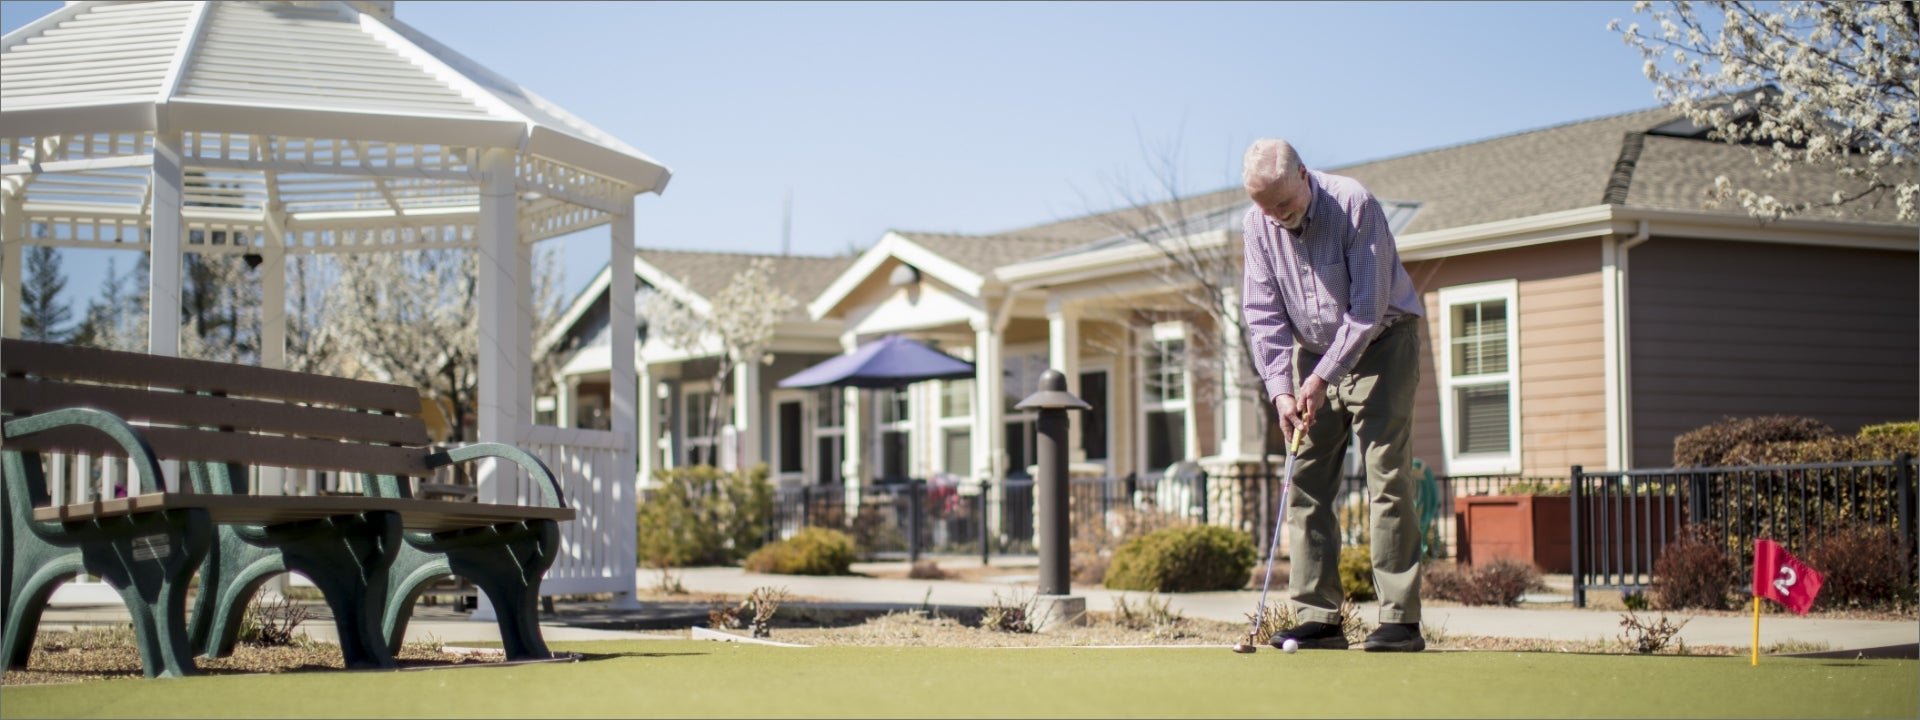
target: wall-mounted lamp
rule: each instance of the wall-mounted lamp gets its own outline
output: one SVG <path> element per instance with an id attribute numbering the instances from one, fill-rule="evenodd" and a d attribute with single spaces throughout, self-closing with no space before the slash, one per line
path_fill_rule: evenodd
<path id="1" fill-rule="evenodd" d="M 263 255 L 256 253 L 247 253 L 242 256 L 244 261 L 250 269 L 257 269 L 264 261 Z"/>
<path id="2" fill-rule="evenodd" d="M 920 270 L 910 265 L 902 264 L 894 268 L 889 277 L 889 283 L 896 287 L 908 287 L 918 283 L 921 278 Z"/>

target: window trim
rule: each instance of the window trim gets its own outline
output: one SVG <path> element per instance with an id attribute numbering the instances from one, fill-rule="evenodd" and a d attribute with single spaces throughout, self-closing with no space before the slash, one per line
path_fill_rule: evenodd
<path id="1" fill-rule="evenodd" d="M 723 409 L 713 435 L 695 436 L 696 422 L 704 422 L 708 417 L 706 408 L 694 408 L 696 396 L 706 394 L 710 403 L 715 394 L 713 381 L 682 382 L 678 400 L 680 412 L 679 428 L 683 443 L 679 453 L 681 464 L 688 467 L 703 464 L 719 467 L 721 442 L 720 427 L 727 426 L 728 418 L 724 415 L 731 409 Z M 696 461 L 696 453 L 703 449 L 713 456 L 703 463 Z"/>
<path id="2" fill-rule="evenodd" d="M 930 467 L 938 469 L 928 474 L 945 473 L 954 465 L 954 458 L 948 457 L 947 437 L 952 433 L 963 432 L 969 435 L 969 456 L 963 460 L 968 464 L 968 472 L 955 474 L 970 480 L 973 474 L 971 446 L 978 439 L 972 437 L 974 426 L 973 401 L 978 393 L 975 380 L 971 378 L 956 380 L 942 380 L 931 383 L 934 409 L 930 414 L 934 416 L 932 420 L 934 442 L 931 448 Z M 967 384 L 968 414 L 949 416 L 945 414 L 947 393 L 951 385 L 963 382 Z"/>
<path id="3" fill-rule="evenodd" d="M 1155 322 L 1147 331 L 1149 353 L 1142 353 L 1136 365 L 1136 410 L 1133 414 L 1140 429 L 1139 442 L 1133 454 L 1135 465 L 1142 476 L 1154 476 L 1193 454 L 1198 445 L 1194 403 L 1193 373 L 1190 364 L 1191 357 L 1186 351 L 1189 344 L 1189 328 L 1184 321 Z M 1183 457 L 1176 459 L 1166 467 L 1150 467 L 1148 463 L 1152 440 L 1146 435 L 1152 429 L 1147 417 L 1153 412 L 1178 412 L 1181 416 Z M 1165 400 L 1160 393 L 1150 392 L 1150 364 L 1158 359 L 1163 343 L 1182 342 L 1181 397 L 1176 400 Z"/>
<path id="4" fill-rule="evenodd" d="M 814 408 L 813 393 L 803 390 L 779 389 L 770 394 L 769 401 L 773 409 L 771 415 L 770 452 L 768 458 L 771 478 L 779 485 L 806 485 L 814 467 L 813 418 Z M 779 466 L 779 461 L 785 449 L 785 444 L 782 433 L 785 428 L 781 427 L 780 408 L 785 403 L 798 403 L 800 407 L 798 438 L 800 457 L 800 469 L 792 472 L 783 471 Z"/>
<path id="5" fill-rule="evenodd" d="M 1518 279 L 1506 279 L 1442 288 L 1438 291 L 1440 329 L 1436 360 L 1443 448 L 1447 474 L 1475 474 L 1517 473 L 1522 471 L 1520 419 L 1520 368 Z M 1507 306 L 1506 338 L 1508 362 L 1506 372 L 1479 375 L 1458 381 L 1453 374 L 1453 308 L 1457 305 L 1501 299 Z M 1456 388 L 1494 385 L 1503 382 L 1508 390 L 1508 453 L 1456 454 L 1458 430 L 1455 413 Z"/>

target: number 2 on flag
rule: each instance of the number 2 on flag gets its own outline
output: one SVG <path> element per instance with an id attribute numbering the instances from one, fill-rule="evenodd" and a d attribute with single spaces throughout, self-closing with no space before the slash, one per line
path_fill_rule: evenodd
<path id="1" fill-rule="evenodd" d="M 1778 570 L 1779 577 L 1774 580 L 1772 584 L 1783 595 L 1791 595 L 1791 588 L 1797 583 L 1797 575 L 1793 568 L 1789 566 L 1782 565 Z"/>

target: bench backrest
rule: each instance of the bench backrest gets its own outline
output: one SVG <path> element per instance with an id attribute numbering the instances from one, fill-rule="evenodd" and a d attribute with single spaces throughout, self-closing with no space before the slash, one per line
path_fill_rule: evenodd
<path id="1" fill-rule="evenodd" d="M 109 412 L 135 425 L 161 459 L 220 462 L 409 476 L 427 476 L 428 437 L 422 420 L 420 395 L 411 387 L 224 363 L 11 339 L 0 342 L 0 415 L 21 416 L 72 407 L 89 407 Z M 123 456 L 124 452 L 103 434 L 82 428 L 65 428 L 3 441 L 6 449 L 79 452 Z"/>

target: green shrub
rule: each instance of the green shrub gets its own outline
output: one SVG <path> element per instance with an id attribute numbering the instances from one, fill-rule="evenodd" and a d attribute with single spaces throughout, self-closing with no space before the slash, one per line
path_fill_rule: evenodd
<path id="1" fill-rule="evenodd" d="M 1216 526 L 1199 525 L 1162 529 L 1126 542 L 1115 551 L 1103 582 L 1108 589 L 1159 592 L 1177 592 L 1242 589 L 1256 560 L 1253 542 L 1248 533 Z"/>
<path id="2" fill-rule="evenodd" d="M 639 506 L 637 524 L 638 559 L 647 566 L 659 568 L 730 564 L 757 548 L 768 534 L 772 512 L 772 488 L 765 465 L 758 465 L 749 471 L 726 474 L 710 466 L 700 465 L 655 472 L 656 485 Z"/>
<path id="3" fill-rule="evenodd" d="M 1358 602 L 1373 600 L 1377 595 L 1373 582 L 1371 552 L 1369 545 L 1357 545 L 1343 548 L 1340 554 L 1338 567 L 1342 588 L 1346 598 Z"/>
<path id="4" fill-rule="evenodd" d="M 748 571 L 760 573 L 802 575 L 847 575 L 856 553 L 854 540 L 844 532 L 828 528 L 807 527 L 786 540 L 768 544 L 748 556 L 744 564 Z"/>
<path id="5" fill-rule="evenodd" d="M 1913 604 L 1915 584 L 1911 566 L 1895 533 L 1883 526 L 1852 525 L 1824 537 L 1813 545 L 1806 558 L 1807 563 L 1822 575 L 1823 581 L 1817 600 L 1818 607 L 1825 609 L 1901 609 Z"/>
<path id="6" fill-rule="evenodd" d="M 1683 535 L 1676 542 L 1669 544 L 1654 564 L 1653 599 L 1661 610 L 1693 609 L 1726 610 L 1728 593 L 1740 568 L 1718 540 L 1703 530 L 1697 529 Z"/>
<path id="7" fill-rule="evenodd" d="M 1726 417 L 1720 421 L 1682 434 L 1674 439 L 1673 461 L 1676 467 L 1709 467 L 1725 465 L 1728 454 L 1741 445 L 1759 445 L 1787 441 L 1808 441 L 1831 437 L 1836 434 L 1830 426 L 1813 418 L 1779 415 L 1743 418 Z"/>
<path id="8" fill-rule="evenodd" d="M 1862 427 L 1858 434 L 1862 439 L 1887 435 L 1906 438 L 1910 441 L 1920 437 L 1920 419 L 1915 421 L 1895 422 L 1884 423 Z"/>

